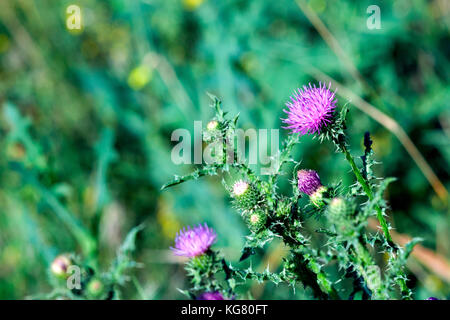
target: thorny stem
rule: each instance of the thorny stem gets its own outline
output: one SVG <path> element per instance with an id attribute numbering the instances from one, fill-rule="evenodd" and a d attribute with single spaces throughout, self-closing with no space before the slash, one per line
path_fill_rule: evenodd
<path id="1" fill-rule="evenodd" d="M 308 248 L 303 241 L 291 236 L 285 232 L 281 231 L 280 235 L 281 235 L 285 244 L 293 249 L 290 250 L 296 257 L 295 261 L 296 275 L 303 279 L 300 280 L 311 287 L 315 296 L 326 299 L 329 298 L 335 300 L 339 300 L 340 298 L 334 287 L 327 280 L 327 276 L 324 272 L 320 270 L 320 267 L 314 256 L 308 250 Z"/>
<path id="2" fill-rule="evenodd" d="M 345 146 L 341 146 L 342 150 L 354 173 L 358 181 L 369 199 L 369 200 L 373 200 L 374 196 L 372 191 L 356 165 L 353 158 L 348 150 Z M 377 212 L 377 218 L 379 221 L 386 238 L 390 244 L 392 240 L 387 223 L 384 217 L 381 209 L 378 204 L 375 204 L 375 209 Z"/>
<path id="3" fill-rule="evenodd" d="M 309 258 L 305 258 L 309 255 L 302 255 L 299 262 L 296 265 L 300 274 L 309 278 L 307 279 L 301 279 L 306 283 L 314 290 L 316 296 L 336 300 L 340 300 L 339 296 L 336 291 L 328 281 L 327 276 L 324 272 L 320 271 L 318 264 L 315 259 L 311 255 Z"/>
<path id="4" fill-rule="evenodd" d="M 403 279 L 399 279 L 397 282 L 400 287 L 401 293 L 404 297 L 403 299 L 406 300 L 412 300 L 412 299 L 408 294 L 409 289 L 406 284 L 406 281 Z"/>
<path id="5" fill-rule="evenodd" d="M 347 160 L 350 164 L 355 175 L 358 181 L 362 186 L 364 191 L 367 195 L 370 201 L 374 197 L 370 187 L 365 180 L 361 174 L 348 150 L 345 146 L 341 146 Z M 377 217 L 383 230 L 386 237 L 390 245 L 393 243 L 389 231 L 387 223 L 382 214 L 381 208 L 377 205 L 374 206 L 377 211 Z M 404 279 L 401 278 L 397 280 L 403 296 L 403 294 L 409 290 Z M 411 298 L 405 298 L 409 300 Z"/>
<path id="6" fill-rule="evenodd" d="M 355 254 L 357 261 L 357 268 L 361 268 L 363 270 L 360 270 L 362 278 L 363 278 L 367 288 L 371 289 L 371 294 L 377 299 L 385 299 L 388 297 L 383 296 L 383 292 L 381 287 L 382 285 L 374 287 L 370 288 L 369 280 L 365 271 L 371 266 L 376 266 L 373 260 L 366 247 L 359 241 L 361 240 L 357 240 L 351 244 L 355 250 Z"/>
<path id="7" fill-rule="evenodd" d="M 313 291 L 315 296 L 322 299 L 338 299 L 337 293 L 335 291 L 331 286 L 327 286 L 323 284 L 320 280 L 326 279 L 326 275 L 322 272 L 314 269 L 317 269 L 317 264 L 313 258 L 309 257 L 309 261 L 303 254 L 297 254 L 295 261 L 295 269 L 293 270 L 302 282 L 304 285 L 308 285 Z"/>

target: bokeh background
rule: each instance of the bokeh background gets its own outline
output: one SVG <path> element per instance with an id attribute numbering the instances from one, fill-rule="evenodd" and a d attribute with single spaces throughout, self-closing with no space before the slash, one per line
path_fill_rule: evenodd
<path id="1" fill-rule="evenodd" d="M 218 247 L 230 261 L 237 264 L 247 230 L 237 213 L 231 208 L 229 198 L 218 177 L 189 182 L 164 191 L 159 190 L 174 174 L 186 174 L 195 167 L 187 165 L 174 165 L 170 159 L 172 131 L 179 127 L 193 131 L 193 120 L 207 121 L 213 114 L 206 91 L 222 98 L 224 108 L 233 115 L 240 112 L 240 126 L 244 128 L 280 128 L 284 103 L 295 88 L 311 81 L 335 79 L 345 88 L 338 97 L 340 106 L 350 101 L 349 131 L 354 155 L 360 154 L 364 132 L 371 131 L 378 162 L 377 174 L 399 178 L 385 194 L 391 205 L 390 220 L 400 234 L 423 237 L 423 252 L 410 260 L 410 284 L 419 300 L 429 296 L 448 297 L 450 278 L 448 263 L 450 257 L 448 196 L 450 155 L 450 6 L 447 0 L 345 1 L 306 0 L 256 1 L 232 0 L 79 0 L 43 1 L 9 0 L 0 3 L 0 299 L 19 299 L 51 291 L 47 268 L 56 254 L 64 252 L 82 253 L 87 245 L 79 242 L 73 224 L 79 224 L 95 238 L 100 268 L 107 269 L 127 231 L 143 222 L 145 227 L 138 237 L 135 259 L 143 264 L 124 288 L 123 299 L 184 299 L 177 289 L 188 287 L 182 265 L 168 250 L 178 228 L 206 221 L 218 231 Z M 346 184 L 352 183 L 347 163 L 327 144 L 305 137 L 295 151 L 296 159 L 319 172 L 325 183 L 343 179 Z M 367 105 L 362 105 L 349 92 L 363 99 L 396 121 L 424 157 L 426 166 L 431 167 L 437 178 L 430 183 L 417 163 L 419 156 L 411 157 L 399 139 L 405 136 L 388 129 L 368 114 Z M 308 292 L 300 288 L 294 292 L 285 286 L 262 285 L 251 282 L 241 290 L 251 293 L 242 297 L 273 299 L 309 298 Z M 273 243 L 250 260 L 254 268 L 276 270 L 287 251 L 280 243 Z M 68 30 L 66 9 L 71 3 L 81 7 L 82 30 Z M 381 29 L 368 30 L 366 23 L 368 5 L 378 5 L 381 10 Z M 286 180 L 280 190 L 290 192 Z"/>

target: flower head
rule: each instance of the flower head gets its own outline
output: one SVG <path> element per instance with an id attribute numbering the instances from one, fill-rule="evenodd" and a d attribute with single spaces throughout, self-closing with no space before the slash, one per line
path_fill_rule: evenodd
<path id="1" fill-rule="evenodd" d="M 250 222 L 253 224 L 257 224 L 260 220 L 260 219 L 259 215 L 255 214 L 254 214 L 250 216 Z"/>
<path id="2" fill-rule="evenodd" d="M 205 292 L 201 294 L 201 295 L 197 297 L 197 300 L 224 300 L 224 298 L 222 294 L 220 292 L 216 291 L 217 292 Z"/>
<path id="3" fill-rule="evenodd" d="M 261 210 L 257 210 L 257 211 L 252 212 L 248 215 L 247 219 L 248 225 L 251 230 L 255 232 L 259 230 L 265 225 L 267 220 L 267 216 L 265 212 Z"/>
<path id="4" fill-rule="evenodd" d="M 232 192 L 235 197 L 238 197 L 244 194 L 249 188 L 249 183 L 246 182 L 242 180 L 238 180 L 233 186 L 233 190 Z"/>
<path id="5" fill-rule="evenodd" d="M 218 121 L 214 120 L 210 120 L 212 121 L 208 122 L 207 127 L 208 130 L 213 130 L 217 128 L 219 124 Z"/>
<path id="6" fill-rule="evenodd" d="M 102 282 L 98 279 L 94 278 L 95 279 L 90 280 L 88 284 L 87 285 L 87 291 L 90 296 L 94 298 L 97 297 L 101 296 L 104 291 L 104 286 Z"/>
<path id="7" fill-rule="evenodd" d="M 203 130 L 202 135 L 203 133 L 203 140 L 206 142 L 214 141 L 222 137 L 221 127 L 220 123 L 216 120 L 212 120 L 206 124 L 206 130 Z"/>
<path id="8" fill-rule="evenodd" d="M 68 269 L 71 264 L 72 266 L 72 262 L 70 258 L 67 254 L 63 254 L 58 256 L 53 260 L 53 261 L 50 268 L 52 273 L 57 277 L 62 278 L 64 278 L 68 276 Z"/>
<path id="9" fill-rule="evenodd" d="M 319 176 L 316 171 L 312 170 L 299 170 L 297 174 L 298 180 L 298 187 L 299 191 L 311 196 L 314 193 L 322 186 Z"/>
<path id="10" fill-rule="evenodd" d="M 329 205 L 328 209 L 331 216 L 334 221 L 334 219 L 338 220 L 346 216 L 347 210 L 347 206 L 345 200 L 339 197 L 337 197 L 332 199 Z"/>
<path id="11" fill-rule="evenodd" d="M 184 228 L 177 233 L 175 240 L 175 248 L 171 247 L 175 255 L 189 257 L 196 257 L 201 255 L 205 253 L 215 241 L 217 235 L 213 229 L 208 227 L 205 222 L 204 226 L 199 224 L 199 226 L 192 228 L 190 227 Z"/>
<path id="12" fill-rule="evenodd" d="M 234 204 L 236 208 L 240 209 L 242 214 L 252 211 L 256 208 L 261 200 L 260 192 L 258 190 L 255 184 L 248 181 L 243 180 L 239 180 L 234 183 L 232 188 L 230 191 L 231 195 L 234 200 Z"/>
<path id="13" fill-rule="evenodd" d="M 338 232 L 344 235 L 347 231 L 351 230 L 349 229 L 352 224 L 348 222 L 348 215 L 350 212 L 351 208 L 347 205 L 346 200 L 340 197 L 337 197 L 332 199 L 327 207 L 327 213 L 330 220 L 336 227 Z"/>
<path id="14" fill-rule="evenodd" d="M 292 100 L 286 103 L 288 110 L 282 110 L 288 115 L 287 119 L 283 119 L 283 122 L 289 125 L 283 128 L 287 129 L 291 129 L 293 134 L 299 132 L 301 135 L 319 133 L 329 124 L 331 123 L 336 105 L 335 93 L 330 91 L 331 83 L 326 88 L 325 84 L 319 83 L 319 87 L 309 85 L 309 87 L 305 86 L 302 89 L 298 88 L 290 98 Z"/>

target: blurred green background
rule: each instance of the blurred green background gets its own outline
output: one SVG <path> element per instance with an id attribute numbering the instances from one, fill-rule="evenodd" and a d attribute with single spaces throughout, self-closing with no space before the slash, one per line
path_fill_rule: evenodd
<path id="1" fill-rule="evenodd" d="M 280 128 L 285 103 L 294 88 L 316 80 L 317 70 L 333 78 L 395 120 L 402 126 L 444 185 L 449 188 L 450 142 L 450 6 L 447 0 L 345 1 L 299 0 L 319 17 L 365 81 L 357 81 L 348 68 L 327 44 L 295 1 L 191 0 L 76 0 L 46 1 L 9 0 L 0 2 L 0 200 L 0 299 L 20 299 L 51 290 L 47 269 L 55 255 L 65 252 L 82 252 L 71 224 L 74 217 L 97 239 L 100 268 L 107 269 L 125 235 L 134 226 L 144 222 L 145 228 L 139 236 L 135 258 L 144 265 L 134 273 L 142 288 L 140 295 L 131 281 L 124 289 L 123 298 L 184 299 L 176 289 L 188 287 L 182 264 L 167 251 L 178 228 L 206 221 L 218 231 L 217 245 L 231 262 L 237 263 L 247 230 L 237 213 L 230 206 L 229 198 L 218 177 L 189 182 L 161 192 L 159 188 L 175 174 L 186 174 L 195 167 L 187 165 L 174 165 L 170 159 L 172 131 L 180 127 L 193 131 L 193 120 L 206 121 L 213 115 L 206 92 L 211 92 L 222 99 L 224 108 L 233 115 L 240 112 L 240 126 L 244 128 Z M 386 195 L 391 205 L 390 220 L 398 232 L 424 238 L 423 244 L 441 259 L 440 274 L 416 258 L 411 259 L 410 276 L 418 300 L 429 296 L 448 297 L 450 276 L 446 262 L 450 258 L 448 198 L 438 196 L 413 160 L 393 134 L 350 102 L 349 130 L 353 154 L 359 155 L 364 131 L 371 131 L 377 159 L 382 162 L 377 168 L 378 175 L 398 177 Z M 348 184 L 352 182 L 348 164 L 327 144 L 305 137 L 296 149 L 296 156 L 305 166 L 317 170 L 325 183 L 343 179 Z M 254 298 L 279 299 L 309 298 L 309 293 L 300 288 L 294 292 L 287 287 L 249 283 L 246 287 Z M 253 267 L 261 270 L 268 264 L 275 271 L 287 249 L 276 242 L 252 258 Z M 68 30 L 66 9 L 71 3 L 81 7 L 82 30 Z M 368 5 L 381 7 L 381 29 L 369 30 L 366 25 Z M 349 99 L 341 96 L 338 105 L 344 105 Z M 289 191 L 286 180 L 280 191 Z"/>

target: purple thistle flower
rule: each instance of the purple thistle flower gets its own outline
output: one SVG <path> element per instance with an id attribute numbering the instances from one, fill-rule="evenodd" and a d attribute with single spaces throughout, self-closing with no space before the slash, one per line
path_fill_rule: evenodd
<path id="1" fill-rule="evenodd" d="M 220 292 L 216 291 L 217 292 L 205 292 L 201 294 L 201 295 L 197 297 L 197 300 L 224 300 L 224 298 L 222 294 Z"/>
<path id="2" fill-rule="evenodd" d="M 286 103 L 288 110 L 282 110 L 288 115 L 287 119 L 282 119 L 288 126 L 282 128 L 291 129 L 293 134 L 299 132 L 301 135 L 319 133 L 332 121 L 334 111 L 336 107 L 337 100 L 335 98 L 335 92 L 330 92 L 331 82 L 328 87 L 328 88 L 320 82 L 318 88 L 314 85 L 309 84 L 309 87 L 303 85 L 303 89 L 298 89 L 294 91 L 294 95 L 289 98 L 292 100 Z"/>
<path id="3" fill-rule="evenodd" d="M 175 255 L 189 257 L 194 257 L 199 256 L 205 253 L 215 241 L 217 235 L 213 229 L 208 227 L 206 223 L 203 225 L 199 225 L 193 228 L 190 227 L 184 228 L 177 233 L 175 240 L 175 248 L 171 247 L 170 249 L 174 252 Z"/>
<path id="4" fill-rule="evenodd" d="M 427 298 L 429 299 L 425 299 L 428 300 L 440 300 L 438 298 L 432 297 Z"/>
<path id="5" fill-rule="evenodd" d="M 298 190 L 308 195 L 311 195 L 322 186 L 319 176 L 316 171 L 312 170 L 299 170 L 297 174 L 298 180 Z"/>

